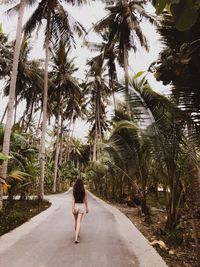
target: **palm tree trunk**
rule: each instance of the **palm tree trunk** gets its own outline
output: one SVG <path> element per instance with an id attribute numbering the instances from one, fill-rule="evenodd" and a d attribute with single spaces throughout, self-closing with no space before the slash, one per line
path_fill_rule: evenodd
<path id="1" fill-rule="evenodd" d="M 14 126 L 16 124 L 17 116 L 17 108 L 18 104 L 17 106 L 18 99 L 17 101 L 17 95 L 15 95 L 15 100 L 14 113 Z"/>
<path id="2" fill-rule="evenodd" d="M 70 155 L 72 151 L 71 147 L 72 149 L 72 143 L 74 135 L 75 125 L 75 121 L 73 118 L 73 125 L 70 139 L 69 147 L 68 156 L 68 161 L 70 159 Z"/>
<path id="3" fill-rule="evenodd" d="M 55 193 L 56 193 L 57 186 L 57 182 L 58 166 L 59 157 L 60 147 L 60 103 L 59 105 L 57 119 L 57 133 L 56 146 L 56 150 L 54 164 L 54 174 L 53 185 L 52 192 Z"/>
<path id="4" fill-rule="evenodd" d="M 9 92 L 8 108 L 7 112 L 5 130 L 4 134 L 3 147 L 2 151 L 5 155 L 9 155 L 10 145 L 10 139 L 13 120 L 13 116 L 15 99 L 16 83 L 18 67 L 18 63 L 19 59 L 20 51 L 22 36 L 22 26 L 24 10 L 26 0 L 21 0 L 20 2 L 18 18 L 17 26 L 16 39 L 14 51 L 13 63 L 12 70 L 11 80 Z M 4 161 L 0 171 L 0 176 L 5 179 L 7 175 L 8 161 L 6 161 L 8 160 Z M 0 182 L 0 210 L 1 210 L 3 203 L 3 192 L 2 185 Z"/>
<path id="5" fill-rule="evenodd" d="M 50 18 L 48 18 L 47 21 L 47 34 L 45 44 L 45 65 L 44 84 L 43 102 L 43 106 L 42 110 L 43 114 L 42 119 L 42 130 L 40 142 L 40 151 L 39 155 L 40 165 L 40 176 L 39 187 L 38 198 L 41 200 L 45 199 L 44 198 L 44 186 L 45 166 L 45 141 L 46 133 L 47 115 L 47 111 L 48 91 L 48 72 L 49 52 L 49 42 L 50 30 L 48 25 L 49 25 Z"/>
<path id="6" fill-rule="evenodd" d="M 94 139 L 93 152 L 93 161 L 96 161 L 97 159 L 97 137 L 98 139 L 97 134 L 98 136 L 97 127 L 97 120 L 95 123 L 95 135 Z"/>
<path id="7" fill-rule="evenodd" d="M 197 162 L 197 157 L 196 152 L 194 147 L 192 147 L 191 165 L 193 166 L 192 172 L 193 174 L 193 178 L 191 182 L 190 188 L 191 194 L 191 201 L 190 206 L 192 214 L 192 220 L 193 234 L 195 242 L 196 250 L 198 259 L 200 262 L 200 248 L 199 250 L 200 244 L 200 169 Z"/>
<path id="8" fill-rule="evenodd" d="M 93 154 L 93 161 L 97 161 L 98 157 L 98 138 L 99 140 L 98 131 L 98 114 L 99 116 L 98 111 L 98 100 L 96 97 L 96 101 L 95 105 L 96 103 L 95 118 L 95 135 L 94 139 Z"/>
<path id="9" fill-rule="evenodd" d="M 124 44 L 124 50 L 123 48 L 124 56 L 124 73 L 125 77 L 124 75 L 125 81 L 125 85 L 128 93 L 129 78 L 128 73 L 128 52 L 126 44 Z"/>
<path id="10" fill-rule="evenodd" d="M 25 132 L 27 132 L 30 124 L 33 112 L 34 102 L 33 100 L 31 104 L 31 109 L 27 119 L 26 127 Z"/>
<path id="11" fill-rule="evenodd" d="M 42 109 L 41 107 L 40 112 L 39 118 L 36 131 L 36 136 L 38 136 L 41 122 L 42 116 Z"/>
<path id="12" fill-rule="evenodd" d="M 97 154 L 97 160 L 99 157 L 101 149 L 102 133 L 101 127 L 100 112 L 100 98 L 98 98 L 97 107 L 97 116 L 98 128 L 97 126 L 98 132 L 98 139 Z"/>
<path id="13" fill-rule="evenodd" d="M 97 113 L 98 127 L 98 135 L 101 143 L 102 139 L 102 131 L 101 126 L 100 111 L 100 99 L 98 99 L 98 101 L 97 106 L 98 104 L 97 109 Z"/>
<path id="14" fill-rule="evenodd" d="M 112 88 L 112 94 L 113 102 L 114 110 L 116 110 L 117 109 L 116 102 L 115 94 Z"/>
<path id="15" fill-rule="evenodd" d="M 68 149 L 67 160 L 71 159 L 70 158 L 71 149 L 72 141 L 72 140 L 74 133 L 75 124 L 74 119 L 74 114 L 73 114 L 70 122 L 70 126 L 72 124 L 71 136 L 69 131 L 69 136 Z M 71 129 L 71 126 L 70 127 Z"/>
<path id="16" fill-rule="evenodd" d="M 60 147 L 59 162 L 58 178 L 58 191 L 60 192 L 62 189 L 62 184 L 61 169 L 60 169 L 61 167 L 63 155 L 63 121 L 64 123 L 63 116 L 63 98 L 61 101 L 61 121 L 60 136 Z"/>
<path id="17" fill-rule="evenodd" d="M 72 115 L 69 122 L 68 133 L 67 139 L 66 142 L 66 146 L 65 157 L 65 161 L 69 160 L 68 159 L 69 148 L 70 138 L 71 127 L 73 118 L 73 115 Z"/>

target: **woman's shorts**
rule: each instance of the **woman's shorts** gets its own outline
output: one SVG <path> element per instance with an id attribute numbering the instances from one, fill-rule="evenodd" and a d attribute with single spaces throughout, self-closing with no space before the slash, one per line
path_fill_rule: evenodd
<path id="1" fill-rule="evenodd" d="M 84 214 L 85 212 L 85 204 L 83 203 L 75 203 L 75 214 L 79 214 L 77 213 Z"/>

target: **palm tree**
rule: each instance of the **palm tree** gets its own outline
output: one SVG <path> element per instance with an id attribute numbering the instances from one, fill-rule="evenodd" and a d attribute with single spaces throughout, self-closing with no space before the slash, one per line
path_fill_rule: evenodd
<path id="1" fill-rule="evenodd" d="M 116 113 L 117 122 L 114 128 L 113 134 L 110 140 L 111 144 L 120 155 L 120 158 L 125 159 L 124 170 L 133 178 L 135 177 L 142 189 L 142 200 L 145 205 L 145 195 L 149 170 L 149 165 L 151 161 L 156 159 L 159 166 L 160 177 L 163 177 L 163 184 L 169 188 L 168 197 L 166 206 L 167 210 L 167 218 L 166 227 L 170 229 L 174 227 L 178 218 L 178 208 L 182 195 L 182 185 L 180 164 L 184 149 L 188 149 L 184 145 L 186 141 L 184 134 L 185 124 L 190 120 L 185 113 L 179 109 L 167 99 L 153 91 L 151 89 L 147 82 L 144 79 L 138 84 L 134 82 L 129 83 L 129 93 L 127 93 L 126 86 L 122 86 L 122 90 L 126 95 L 127 102 L 133 115 L 124 115 L 120 121 L 120 113 Z"/>
<path id="2" fill-rule="evenodd" d="M 10 140 L 12 126 L 13 118 L 14 107 L 15 97 L 15 90 L 17 75 L 18 63 L 20 51 L 21 42 L 22 38 L 22 24 L 25 5 L 26 1 L 25 0 L 21 0 L 19 5 L 19 9 L 17 26 L 16 39 L 14 51 L 13 62 L 12 72 L 11 79 L 9 94 L 8 106 L 7 113 L 4 139 L 2 151 L 6 156 L 9 154 Z M 6 160 L 5 160 L 1 168 L 0 174 L 5 180 L 7 173 L 8 161 Z M 2 207 L 2 198 L 3 194 L 1 184 L 0 186 L 0 210 Z M 33 1 L 31 0 L 31 4 Z"/>
<path id="3" fill-rule="evenodd" d="M 77 70 L 74 63 L 74 58 L 70 59 L 69 54 L 70 52 L 69 47 L 66 51 L 66 44 L 60 40 L 59 46 L 51 51 L 52 55 L 51 60 L 52 70 L 50 73 L 51 81 L 52 85 L 49 90 L 49 102 L 53 103 L 53 113 L 55 114 L 57 123 L 56 144 L 56 148 L 54 166 L 53 193 L 57 192 L 56 191 L 57 179 L 57 174 L 59 179 L 58 163 L 62 161 L 62 144 L 63 134 L 64 120 L 75 120 L 77 116 L 81 116 L 81 110 L 82 94 L 79 82 L 73 75 Z M 70 130 L 69 133 L 70 136 Z"/>
<path id="4" fill-rule="evenodd" d="M 90 61 L 88 63 L 91 67 L 88 73 L 88 78 L 85 87 L 84 93 L 89 96 L 88 103 L 92 112 L 88 117 L 88 122 L 90 122 L 92 127 L 89 134 L 93 140 L 93 161 L 96 161 L 98 157 L 99 149 L 100 148 L 99 144 L 103 139 L 103 133 L 107 130 L 108 126 L 106 119 L 106 106 L 109 102 L 108 100 L 112 92 L 109 86 L 105 76 L 103 74 L 104 68 L 94 68 L 95 64 L 97 67 L 99 58 L 95 57 Z"/>
<path id="5" fill-rule="evenodd" d="M 109 80 L 109 84 L 110 88 L 112 88 L 113 99 L 114 109 L 116 109 L 116 107 L 115 94 L 114 96 L 116 86 L 114 85 L 117 81 L 116 61 L 117 57 L 117 49 L 115 45 L 113 44 L 112 46 L 108 45 L 109 37 L 109 32 L 108 28 L 104 33 L 100 33 L 100 34 L 102 38 L 102 42 L 101 43 L 86 41 L 85 40 L 84 45 L 92 51 L 99 52 L 99 54 L 92 59 L 89 63 L 91 67 L 89 72 L 97 74 L 102 72 L 103 71 L 101 70 L 106 68 L 106 70 L 108 72 Z"/>
<path id="6" fill-rule="evenodd" d="M 12 52 L 12 45 L 9 41 L 8 43 L 8 37 L 3 31 L 2 25 L 0 23 L 0 78 L 5 78 L 9 77 L 11 69 L 11 59 L 13 55 Z M 3 115 L 1 119 L 1 123 L 2 123 L 5 117 L 7 111 L 8 105 L 7 105 L 3 114 Z"/>
<path id="7" fill-rule="evenodd" d="M 21 101 L 26 100 L 26 107 L 24 113 L 22 117 L 19 121 L 23 124 L 25 123 L 25 115 L 27 120 L 25 131 L 29 130 L 28 129 L 30 120 L 31 120 L 34 109 L 37 109 L 40 102 L 41 102 L 41 98 L 43 85 L 43 74 L 44 72 L 40 65 L 41 65 L 40 60 L 29 60 L 28 57 L 31 50 L 29 39 L 24 38 L 21 45 L 20 55 L 18 67 L 18 71 L 16 83 L 16 90 L 15 113 L 15 117 L 14 124 L 16 121 L 16 115 L 17 107 Z M 8 79 L 4 88 L 4 95 L 7 96 L 9 95 L 10 79 Z"/>
<path id="8" fill-rule="evenodd" d="M 2 25 L 0 23 L 0 78 L 5 78 L 9 76 L 10 75 L 11 67 L 11 60 L 13 57 L 13 51 L 12 53 L 13 48 L 12 43 L 8 41 L 8 37 L 3 31 Z"/>
<path id="9" fill-rule="evenodd" d="M 78 139 L 73 137 L 71 143 L 72 143 L 71 146 L 70 160 L 73 162 L 74 167 L 77 167 L 75 168 L 80 169 L 81 166 L 80 165 L 83 158 L 83 143 Z"/>
<path id="10" fill-rule="evenodd" d="M 128 51 L 132 49 L 135 51 L 137 50 L 137 41 L 138 39 L 141 46 L 148 50 L 148 45 L 147 40 L 142 31 L 141 26 L 140 28 L 141 17 L 146 19 L 151 22 L 154 22 L 154 18 L 145 11 L 144 6 L 146 3 L 146 1 L 137 1 L 121 0 L 117 0 L 114 5 L 105 7 L 108 12 L 109 10 L 109 14 L 94 26 L 95 31 L 100 32 L 109 31 L 109 39 L 105 51 L 113 51 L 114 46 L 116 51 L 118 61 L 120 66 L 124 68 L 125 76 L 125 82 L 128 89 Z M 111 55 L 112 58 L 112 52 Z"/>
<path id="11" fill-rule="evenodd" d="M 200 23 L 199 16 L 195 24 L 191 29 L 183 32 L 176 29 L 171 15 L 165 15 L 161 19 L 158 29 L 162 37 L 162 41 L 164 45 L 164 50 L 160 53 L 160 57 L 158 60 L 159 64 L 154 68 L 155 76 L 165 84 L 173 83 L 172 92 L 172 97 L 177 104 L 182 107 L 195 124 L 187 123 L 187 137 L 189 140 L 189 144 L 188 153 L 190 154 L 189 161 L 193 163 L 191 167 L 194 179 L 191 180 L 192 202 L 191 208 L 193 212 L 193 226 L 196 246 L 199 254 L 199 241 L 198 234 L 200 231 L 200 221 L 197 216 L 200 205 L 199 193 L 200 194 L 199 164 L 197 159 L 199 150 L 199 120 L 200 116 L 199 111 L 200 107 L 199 96 L 199 48 L 200 50 L 198 32 Z"/>
<path id="12" fill-rule="evenodd" d="M 47 111 L 48 89 L 48 72 L 49 56 L 50 42 L 54 40 L 57 41 L 61 39 L 68 43 L 69 47 L 71 44 L 71 40 L 74 44 L 73 31 L 75 31 L 80 35 L 83 31 L 83 27 L 76 21 L 72 18 L 68 12 L 64 10 L 64 7 L 60 3 L 60 1 L 56 0 L 50 1 L 46 0 L 42 0 L 28 21 L 25 26 L 25 34 L 28 35 L 35 30 L 36 27 L 40 27 L 42 25 L 42 21 L 46 19 L 45 36 L 45 63 L 44 86 L 43 100 L 42 117 L 42 130 L 40 144 L 40 164 L 41 168 L 40 179 L 40 183 L 39 198 L 43 200 L 44 194 L 44 186 L 45 164 L 45 137 L 46 133 Z M 79 5 L 82 1 L 77 0 L 77 1 L 70 0 L 65 1 L 73 4 L 77 2 Z"/>
<path id="13" fill-rule="evenodd" d="M 37 156 L 38 151 L 33 141 L 35 138 L 35 136 L 29 133 L 24 133 L 24 131 L 19 125 L 15 125 L 11 135 L 10 149 L 10 153 L 8 171 L 7 178 L 4 184 L 5 186 L 9 184 L 11 188 L 7 187 L 8 194 L 10 199 L 12 199 L 15 192 L 17 188 L 19 193 L 23 195 L 27 188 L 35 182 L 34 180 L 38 171 Z M 0 149 L 2 148 L 4 131 L 2 126 L 0 126 Z"/>

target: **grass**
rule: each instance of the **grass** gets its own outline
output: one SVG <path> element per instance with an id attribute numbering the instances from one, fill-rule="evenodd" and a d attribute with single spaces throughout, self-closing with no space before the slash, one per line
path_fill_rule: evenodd
<path id="1" fill-rule="evenodd" d="M 27 201 L 14 200 L 11 202 L 5 199 L 4 204 L 2 211 L 0 211 L 0 236 L 10 231 L 19 226 L 30 219 L 34 216 L 40 213 L 46 209 L 51 205 L 49 202 L 45 201 L 42 202 L 37 200 L 25 200 Z"/>

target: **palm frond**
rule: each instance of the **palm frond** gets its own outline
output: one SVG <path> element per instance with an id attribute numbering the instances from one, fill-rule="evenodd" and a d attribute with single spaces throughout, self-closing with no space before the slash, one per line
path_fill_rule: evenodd
<path id="1" fill-rule="evenodd" d="M 45 17 L 47 13 L 47 3 L 46 5 L 45 1 L 41 1 L 36 9 L 30 17 L 29 19 L 24 26 L 24 29 L 25 35 L 30 35 L 37 27 L 37 30 L 41 27 L 42 23 L 42 21 Z"/>

